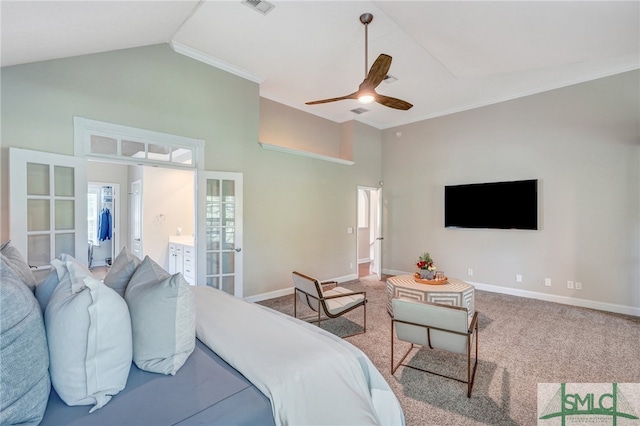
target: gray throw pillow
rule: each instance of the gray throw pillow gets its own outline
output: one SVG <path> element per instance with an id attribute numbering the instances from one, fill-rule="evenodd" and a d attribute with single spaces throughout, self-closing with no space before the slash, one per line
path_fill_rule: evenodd
<path id="1" fill-rule="evenodd" d="M 132 276 L 141 262 L 139 258 L 133 254 L 125 247 L 124 247 L 114 261 L 109 271 L 104 279 L 104 284 L 113 289 L 122 297 L 124 298 L 126 288 Z"/>
<path id="2" fill-rule="evenodd" d="M 133 339 L 133 360 L 140 369 L 147 371 L 174 375 L 184 363 L 195 348 L 195 304 L 193 292 L 181 274 L 170 275 L 147 255 L 135 272 L 126 289 L 125 297 L 131 316 Z"/>
<path id="3" fill-rule="evenodd" d="M 125 387 L 131 365 L 132 357 L 131 323 L 127 306 L 123 299 L 114 291 L 92 276 L 88 270 L 68 256 L 62 263 L 66 271 L 62 276 L 50 299 L 45 311 L 45 322 L 49 348 L 51 381 L 61 399 L 68 405 L 94 405 L 89 412 L 93 412 L 108 403 L 112 397 Z"/>
<path id="4" fill-rule="evenodd" d="M 4 259 L 0 259 L 0 341 L 0 418 L 3 425 L 8 424 L 38 425 L 42 419 L 47 405 L 51 385 L 49 374 L 49 357 L 44 325 L 41 310 L 32 292 Z"/>
<path id="5" fill-rule="evenodd" d="M 29 266 L 24 258 L 18 250 L 8 241 L 0 248 L 0 257 L 4 258 L 8 265 L 22 280 L 29 288 L 32 292 L 35 291 L 36 283 L 37 282 Z"/>

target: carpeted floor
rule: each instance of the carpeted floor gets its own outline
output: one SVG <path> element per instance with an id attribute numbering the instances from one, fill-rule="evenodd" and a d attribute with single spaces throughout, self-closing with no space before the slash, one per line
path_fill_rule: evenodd
<path id="1" fill-rule="evenodd" d="M 345 339 L 365 352 L 383 375 L 399 399 L 404 411 L 407 425 L 537 425 L 537 383 L 640 383 L 640 318 L 477 290 L 475 294 L 475 305 L 479 315 L 479 362 L 471 398 L 466 398 L 466 384 L 401 366 L 392 377 L 390 373 L 390 317 L 386 310 L 385 283 L 372 278 L 340 284 L 349 289 L 367 291 L 367 333 Z M 410 363 L 440 369 L 447 374 L 466 377 L 466 357 L 441 351 L 422 348 L 410 358 Z M 363 310 L 359 309 L 340 318 L 322 322 L 322 328 L 342 336 L 361 330 Z M 259 302 L 284 313 L 293 315 L 293 295 Z M 312 318 L 312 311 L 299 305 L 298 317 Z M 397 342 L 396 350 L 407 348 Z"/>

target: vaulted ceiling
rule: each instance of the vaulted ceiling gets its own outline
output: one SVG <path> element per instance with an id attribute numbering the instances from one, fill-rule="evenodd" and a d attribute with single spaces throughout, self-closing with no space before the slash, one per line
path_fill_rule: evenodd
<path id="1" fill-rule="evenodd" d="M 274 8 L 265 15 L 239 1 L 3 1 L 1 5 L 1 64 L 6 66 L 168 42 L 176 51 L 259 83 L 261 96 L 337 122 L 355 119 L 382 129 L 511 99 L 640 68 L 640 1 L 469 1 L 270 1 Z M 408 101 L 414 105 L 409 111 L 396 110 L 375 103 L 364 105 L 352 100 L 309 106 L 304 102 L 351 94 L 364 79 L 366 70 L 382 52 L 393 58 L 389 74 L 395 78 L 384 81 L 376 88 L 379 93 Z M 367 11 L 375 16 L 368 28 L 368 63 L 365 67 L 365 30 L 358 17 Z M 362 107 L 369 110 L 359 115 L 351 111 Z"/>

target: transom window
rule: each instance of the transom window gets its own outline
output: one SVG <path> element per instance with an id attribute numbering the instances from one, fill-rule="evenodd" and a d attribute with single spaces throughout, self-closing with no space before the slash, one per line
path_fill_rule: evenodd
<path id="1" fill-rule="evenodd" d="M 74 132 L 75 156 L 81 156 L 114 160 L 139 164 L 152 164 L 183 168 L 202 168 L 197 162 L 197 158 L 203 158 L 197 154 L 197 150 L 203 150 L 204 146 L 203 140 L 174 135 L 110 123 L 87 119 L 82 117 L 74 117 Z"/>

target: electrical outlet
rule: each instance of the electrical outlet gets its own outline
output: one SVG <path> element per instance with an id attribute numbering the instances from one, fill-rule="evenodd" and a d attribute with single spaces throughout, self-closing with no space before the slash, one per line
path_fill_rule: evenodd
<path id="1" fill-rule="evenodd" d="M 522 282 L 522 275 L 520 274 L 516 274 L 516 282 Z"/>
<path id="2" fill-rule="evenodd" d="M 572 281 L 567 281 L 567 288 L 570 289 L 574 289 L 574 282 Z"/>
<path id="3" fill-rule="evenodd" d="M 473 275 L 473 269 L 469 268 L 468 271 L 468 275 L 471 276 Z"/>
<path id="4" fill-rule="evenodd" d="M 575 289 L 578 290 L 582 290 L 582 283 L 580 282 L 575 282 Z"/>
<path id="5" fill-rule="evenodd" d="M 354 266 L 353 263 L 351 263 L 349 264 L 350 270 L 352 270 Z"/>
<path id="6" fill-rule="evenodd" d="M 546 285 L 544 286 L 551 286 L 551 279 L 549 278 L 545 278 L 544 284 Z"/>

